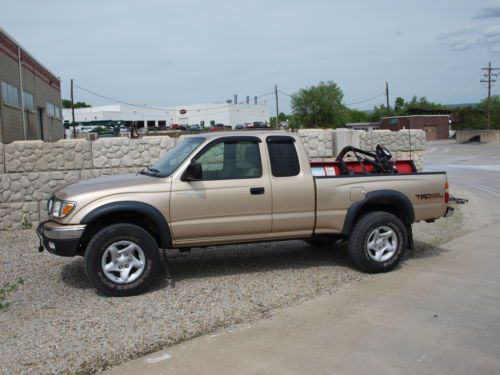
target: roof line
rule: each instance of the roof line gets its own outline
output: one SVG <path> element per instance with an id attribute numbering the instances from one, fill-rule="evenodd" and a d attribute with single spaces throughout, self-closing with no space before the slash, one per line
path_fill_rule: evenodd
<path id="1" fill-rule="evenodd" d="M 30 53 L 11 35 L 4 29 L 0 26 L 0 34 L 2 34 L 31 58 L 34 61 L 44 69 L 51 75 L 57 79 L 57 80 L 61 81 L 60 77 L 55 74 L 50 70 L 43 64 Z"/>

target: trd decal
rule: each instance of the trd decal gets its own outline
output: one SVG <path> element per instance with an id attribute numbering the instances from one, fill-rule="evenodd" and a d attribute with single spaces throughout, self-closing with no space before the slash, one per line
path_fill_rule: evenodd
<path id="1" fill-rule="evenodd" d="M 440 193 L 430 193 L 426 194 L 416 194 L 417 199 L 420 200 L 438 199 L 444 198 L 444 196 Z"/>

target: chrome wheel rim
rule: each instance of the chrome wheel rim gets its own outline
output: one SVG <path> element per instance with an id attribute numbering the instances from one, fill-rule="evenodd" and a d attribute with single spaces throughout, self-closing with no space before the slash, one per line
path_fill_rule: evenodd
<path id="1" fill-rule="evenodd" d="M 114 243 L 107 247 L 102 257 L 101 264 L 104 274 L 107 278 L 115 283 L 124 284 L 132 282 L 141 276 L 144 271 L 146 263 L 143 250 L 134 242 L 125 240 L 114 242 Z"/>
<path id="2" fill-rule="evenodd" d="M 367 253 L 371 259 L 377 262 L 384 262 L 391 258 L 395 254 L 397 250 L 398 244 L 398 240 L 397 235 L 393 229 L 387 226 L 381 226 L 372 230 L 369 235 L 367 241 Z"/>

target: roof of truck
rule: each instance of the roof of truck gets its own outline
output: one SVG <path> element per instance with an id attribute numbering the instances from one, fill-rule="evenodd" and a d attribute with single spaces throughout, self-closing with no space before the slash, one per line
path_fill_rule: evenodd
<path id="1" fill-rule="evenodd" d="M 217 138 L 223 136 L 255 136 L 259 137 L 273 135 L 293 135 L 294 133 L 289 132 L 281 130 L 251 130 L 247 131 L 222 131 L 203 133 L 192 135 L 195 136 L 201 136 L 207 138 Z"/>

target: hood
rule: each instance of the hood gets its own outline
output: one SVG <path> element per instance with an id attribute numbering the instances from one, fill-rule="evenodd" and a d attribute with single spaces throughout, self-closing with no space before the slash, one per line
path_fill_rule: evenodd
<path id="1" fill-rule="evenodd" d="M 161 178 L 144 175 L 138 174 L 114 175 L 89 179 L 70 184 L 58 189 L 54 193 L 57 198 L 85 204 L 89 201 L 98 199 L 106 196 L 133 192 L 137 193 L 167 191 L 170 189 L 170 178 Z"/>

